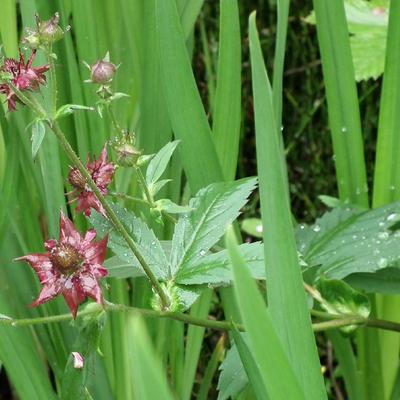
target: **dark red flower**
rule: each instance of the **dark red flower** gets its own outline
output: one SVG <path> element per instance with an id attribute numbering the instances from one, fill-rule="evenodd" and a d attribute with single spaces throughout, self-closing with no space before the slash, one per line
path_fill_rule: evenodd
<path id="1" fill-rule="evenodd" d="M 19 59 L 18 61 L 14 59 L 5 59 L 3 66 L 0 69 L 1 72 L 11 74 L 11 83 L 18 89 L 22 91 L 31 90 L 38 90 L 40 85 L 46 83 L 46 78 L 44 73 L 49 70 L 49 65 L 46 65 L 38 67 L 31 67 L 37 51 L 32 51 L 32 52 L 26 64 L 23 55 L 20 51 Z M 4 83 L 0 85 L 0 92 L 7 96 L 8 107 L 9 111 L 15 111 L 17 101 L 20 101 L 8 83 Z"/>
<path id="2" fill-rule="evenodd" d="M 103 305 L 103 298 L 101 288 L 98 282 L 100 278 L 107 276 L 107 270 L 102 266 L 106 253 L 107 237 L 98 242 L 92 242 L 96 235 L 94 230 L 88 230 L 83 238 L 71 222 L 61 211 L 60 220 L 60 240 L 49 240 L 45 242 L 46 253 L 28 255 L 15 259 L 27 261 L 35 271 L 43 287 L 38 298 L 30 305 L 34 307 L 49 301 L 62 293 L 75 319 L 78 307 L 86 298 L 90 297 L 98 303 Z"/>
<path id="3" fill-rule="evenodd" d="M 68 177 L 69 182 L 79 194 L 77 198 L 77 203 L 76 212 L 84 212 L 85 216 L 90 216 L 91 208 L 93 208 L 97 211 L 105 215 L 104 209 L 94 193 L 89 188 L 79 170 L 75 168 L 71 168 Z M 93 180 L 100 191 L 104 195 L 108 194 L 107 186 L 111 183 L 115 170 L 114 164 L 108 162 L 108 154 L 105 146 L 104 146 L 97 161 L 95 157 L 91 163 L 89 157 L 88 158 L 86 166 Z"/>

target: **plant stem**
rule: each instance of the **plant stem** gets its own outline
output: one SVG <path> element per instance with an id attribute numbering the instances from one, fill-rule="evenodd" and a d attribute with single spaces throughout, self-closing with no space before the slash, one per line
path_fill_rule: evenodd
<path id="1" fill-rule="evenodd" d="M 194 325 L 219 330 L 229 330 L 235 328 L 241 331 L 245 331 L 242 325 L 227 321 L 220 321 L 200 318 L 187 314 L 177 312 L 159 311 L 128 306 L 121 304 L 106 303 L 103 309 L 107 312 L 131 312 L 143 315 L 149 317 L 166 318 L 176 320 Z M 58 315 L 36 318 L 17 319 L 9 318 L 0 318 L 0 324 L 17 327 L 53 323 L 71 320 L 72 316 L 70 313 Z M 99 304 L 99 306 L 78 312 L 77 318 L 98 313 L 103 310 Z"/>
<path id="2" fill-rule="evenodd" d="M 110 220 L 116 230 L 120 233 L 139 262 L 151 282 L 153 287 L 160 297 L 164 309 L 168 309 L 169 302 L 163 289 L 144 258 L 141 254 L 135 243 L 100 191 L 87 170 L 67 140 L 57 121 L 52 118 L 49 118 L 47 114 L 40 105 L 35 100 L 24 95 L 21 91 L 11 84 L 10 85 L 11 87 L 20 100 L 30 107 L 41 119 L 45 119 L 49 126 L 55 134 L 61 146 L 73 164 L 79 171 L 82 174 L 90 188 L 94 193 L 103 207 L 107 216 Z"/>
<path id="3" fill-rule="evenodd" d="M 222 321 L 200 318 L 184 313 L 164 311 L 159 311 L 128 306 L 123 304 L 116 304 L 105 302 L 104 311 L 109 312 L 132 312 L 140 314 L 147 317 L 158 318 L 167 318 L 202 327 L 219 330 L 228 330 L 237 329 L 240 331 L 245 331 L 244 325 L 229 321 Z M 351 325 L 364 325 L 368 327 L 400 332 L 400 324 L 392 321 L 365 318 L 360 316 L 349 316 L 341 318 L 327 313 L 319 313 L 319 316 L 331 319 L 330 320 L 313 324 L 313 330 L 316 332 L 343 327 Z M 4 316 L 0 318 L 0 324 L 16 327 L 52 323 L 71 320 L 73 315 L 69 313 L 58 315 L 35 318 L 15 319 Z M 77 317 L 82 317 L 93 314 L 100 313 L 104 309 L 99 305 L 79 312 Z M 315 314 L 313 309 L 311 314 Z M 336 317 L 336 319 L 331 318 Z"/>
<path id="4" fill-rule="evenodd" d="M 82 174 L 90 188 L 94 193 L 103 207 L 107 216 L 110 220 L 114 227 L 121 235 L 126 242 L 133 253 L 138 260 L 142 267 L 161 299 L 164 309 L 168 309 L 169 302 L 163 289 L 144 258 L 141 254 L 135 243 L 104 197 L 93 180 L 91 176 L 83 164 L 70 145 L 62 131 L 57 121 L 52 120 L 48 122 L 48 124 L 55 134 L 61 146 L 73 164 L 79 171 Z"/>
<path id="5" fill-rule="evenodd" d="M 123 131 L 123 130 L 119 124 L 110 103 L 107 103 L 106 109 L 111 121 L 114 128 L 118 134 L 122 133 Z"/>
<path id="6" fill-rule="evenodd" d="M 55 117 L 57 109 L 57 98 L 58 94 L 57 87 L 57 82 L 54 64 L 54 60 L 52 56 L 51 57 L 52 50 L 51 46 L 48 53 L 48 58 L 47 56 L 49 67 L 50 65 L 49 72 L 50 76 L 51 92 L 51 114 L 53 118 Z"/>
<path id="7" fill-rule="evenodd" d="M 147 183 L 140 169 L 140 167 L 135 167 L 136 172 L 142 187 L 146 197 L 151 207 L 154 207 L 154 199 L 152 195 L 149 190 Z"/>

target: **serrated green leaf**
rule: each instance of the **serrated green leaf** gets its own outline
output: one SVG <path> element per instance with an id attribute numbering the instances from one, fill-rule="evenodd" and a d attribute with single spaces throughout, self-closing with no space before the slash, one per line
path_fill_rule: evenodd
<path id="1" fill-rule="evenodd" d="M 32 123 L 32 135 L 31 139 L 32 143 L 32 158 L 35 159 L 44 138 L 46 131 L 45 125 L 44 125 L 43 121 L 37 120 Z"/>
<path id="2" fill-rule="evenodd" d="M 317 277 L 323 274 L 328 278 L 342 279 L 348 275 L 359 272 L 366 272 L 370 273 L 387 267 L 400 260 L 400 234 L 399 230 L 393 230 L 393 226 L 400 215 L 400 201 L 383 207 L 367 211 L 348 208 L 337 208 L 325 214 L 312 226 L 301 225 L 297 230 L 298 248 L 306 263 L 311 267 L 321 265 L 317 271 Z"/>
<path id="3" fill-rule="evenodd" d="M 371 78 L 376 79 L 383 73 L 385 61 L 389 1 L 378 2 L 361 0 L 345 0 L 344 3 L 349 32 L 351 33 L 350 42 L 355 75 L 356 81 L 366 80 Z M 315 24 L 315 15 L 313 11 L 309 16 L 304 19 L 309 23 Z"/>
<path id="4" fill-rule="evenodd" d="M 118 256 L 113 256 L 105 261 L 103 265 L 107 268 L 109 277 L 119 278 L 138 277 L 145 276 L 144 272 L 141 268 L 139 263 L 135 264 L 131 262 L 122 261 Z"/>
<path id="5" fill-rule="evenodd" d="M 176 275 L 175 280 L 177 283 L 186 285 L 201 284 L 211 284 L 217 286 L 224 284 L 230 284 L 233 278 L 231 270 L 231 266 L 229 256 L 226 249 L 217 253 L 207 255 L 190 264 L 183 265 Z M 244 258 L 252 276 L 256 279 L 265 279 L 264 250 L 262 243 L 258 242 L 250 244 L 243 244 L 239 246 L 239 250 Z"/>
<path id="6" fill-rule="evenodd" d="M 257 238 L 262 238 L 263 228 L 262 224 L 262 220 L 258 218 L 245 218 L 241 223 L 241 229 L 246 233 Z"/>
<path id="7" fill-rule="evenodd" d="M 171 264 L 171 272 L 173 276 L 186 264 L 189 265 L 199 258 L 202 258 L 213 245 L 221 238 L 229 224 L 235 220 L 250 194 L 255 187 L 257 182 L 256 178 L 249 178 L 233 182 L 227 183 L 223 182 L 209 185 L 205 188 L 200 190 L 195 197 L 190 200 L 189 205 L 193 210 L 190 214 L 181 216 L 176 225 L 172 241 Z"/>
<path id="8" fill-rule="evenodd" d="M 221 371 L 218 382 L 218 400 L 226 400 L 230 398 L 235 398 L 245 387 L 248 383 L 248 379 L 245 371 L 236 345 L 232 345 L 232 347 L 227 351 L 226 356 L 220 367 L 220 371 Z"/>
<path id="9" fill-rule="evenodd" d="M 166 280 L 169 274 L 168 267 L 169 264 L 160 242 L 159 241 L 152 230 L 140 219 L 136 217 L 130 212 L 116 204 L 109 203 L 135 242 L 139 250 L 156 277 L 162 280 Z M 113 230 L 110 221 L 97 212 L 93 211 L 90 220 L 96 231 L 103 235 L 110 232 L 108 245 L 121 260 L 135 266 L 139 266 L 140 264 L 121 236 Z"/>
<path id="10" fill-rule="evenodd" d="M 166 168 L 171 158 L 174 151 L 179 143 L 179 140 L 175 140 L 177 141 L 170 142 L 160 149 L 152 159 L 148 165 L 146 172 L 146 181 L 149 186 L 154 185 L 159 179 L 162 175 Z"/>

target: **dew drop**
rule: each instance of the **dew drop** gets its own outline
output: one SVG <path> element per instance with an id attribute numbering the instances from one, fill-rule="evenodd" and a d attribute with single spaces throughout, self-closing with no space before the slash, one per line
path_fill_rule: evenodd
<path id="1" fill-rule="evenodd" d="M 397 216 L 398 216 L 397 213 L 391 213 L 389 216 L 388 214 L 387 221 L 392 221 L 396 220 Z"/>
<path id="2" fill-rule="evenodd" d="M 342 134 L 343 133 L 346 133 L 347 131 L 347 127 L 343 126 L 341 129 Z"/>
<path id="3" fill-rule="evenodd" d="M 200 256 L 204 256 L 206 253 L 206 251 L 204 250 L 200 250 Z"/>
<path id="4" fill-rule="evenodd" d="M 263 231 L 263 226 L 262 225 L 258 225 L 256 226 L 256 230 L 258 233 L 262 233 Z"/>
<path id="5" fill-rule="evenodd" d="M 353 234 L 355 235 L 352 235 L 352 239 L 355 240 L 357 239 L 357 235 Z"/>
<path id="6" fill-rule="evenodd" d="M 392 185 L 388 188 L 392 191 L 396 190 L 395 189 L 395 187 L 396 186 Z"/>
<path id="7" fill-rule="evenodd" d="M 303 224 L 299 225 L 299 228 L 302 230 L 306 229 L 305 228 L 305 226 L 306 225 Z"/>
<path id="8" fill-rule="evenodd" d="M 315 232 L 319 232 L 321 229 L 321 227 L 317 224 L 313 227 L 313 231 Z"/>
<path id="9" fill-rule="evenodd" d="M 385 222 L 381 221 L 381 223 L 380 221 L 378 225 L 381 227 L 383 227 L 385 224 Z"/>
<path id="10" fill-rule="evenodd" d="M 380 258 L 378 262 L 378 266 L 381 268 L 385 268 L 388 264 L 388 260 L 385 258 Z"/>
<path id="11" fill-rule="evenodd" d="M 388 239 L 389 237 L 389 233 L 386 231 L 382 231 L 384 232 L 379 232 L 378 237 L 379 238 L 383 240 Z"/>

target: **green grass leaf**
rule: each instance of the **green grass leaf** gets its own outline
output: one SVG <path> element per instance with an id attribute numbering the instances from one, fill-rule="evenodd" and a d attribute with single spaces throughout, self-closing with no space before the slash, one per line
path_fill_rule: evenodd
<path id="1" fill-rule="evenodd" d="M 321 400 L 327 397 L 320 371 L 320 366 L 305 295 L 303 289 L 302 279 L 291 219 L 286 171 L 283 155 L 282 140 L 278 135 L 271 89 L 264 63 L 255 20 L 255 12 L 249 17 L 249 26 L 250 48 L 256 131 L 257 159 L 259 178 L 262 219 L 266 266 L 268 303 L 270 312 L 277 332 L 303 392 L 307 394 L 307 399 Z"/>
<path id="2" fill-rule="evenodd" d="M 227 246 L 231 259 L 233 269 L 234 281 L 234 290 L 245 328 L 248 334 L 251 355 L 259 368 L 263 383 L 270 398 L 278 400 L 281 399 L 306 399 L 305 393 L 302 389 L 285 352 L 281 339 L 278 335 L 274 327 L 272 318 L 261 295 L 258 290 L 256 283 L 251 277 L 246 266 L 244 261 L 239 252 L 233 232 L 229 231 L 227 237 Z M 264 345 L 268 342 L 268 347 Z"/>
<path id="3" fill-rule="evenodd" d="M 237 0 L 222 0 L 220 3 L 220 27 L 216 92 L 214 101 L 213 124 L 212 128 L 213 138 L 224 175 L 229 180 L 234 179 L 237 165 L 237 161 L 239 146 L 241 118 L 241 46 L 239 12 Z"/>
<path id="4" fill-rule="evenodd" d="M 144 323 L 139 316 L 131 316 L 128 322 L 127 332 L 128 337 L 132 338 L 131 345 L 129 348 L 129 357 L 133 383 L 132 385 L 135 398 L 143 400 L 152 400 L 157 399 L 174 400 L 168 384 L 161 362 L 157 357 Z"/>

